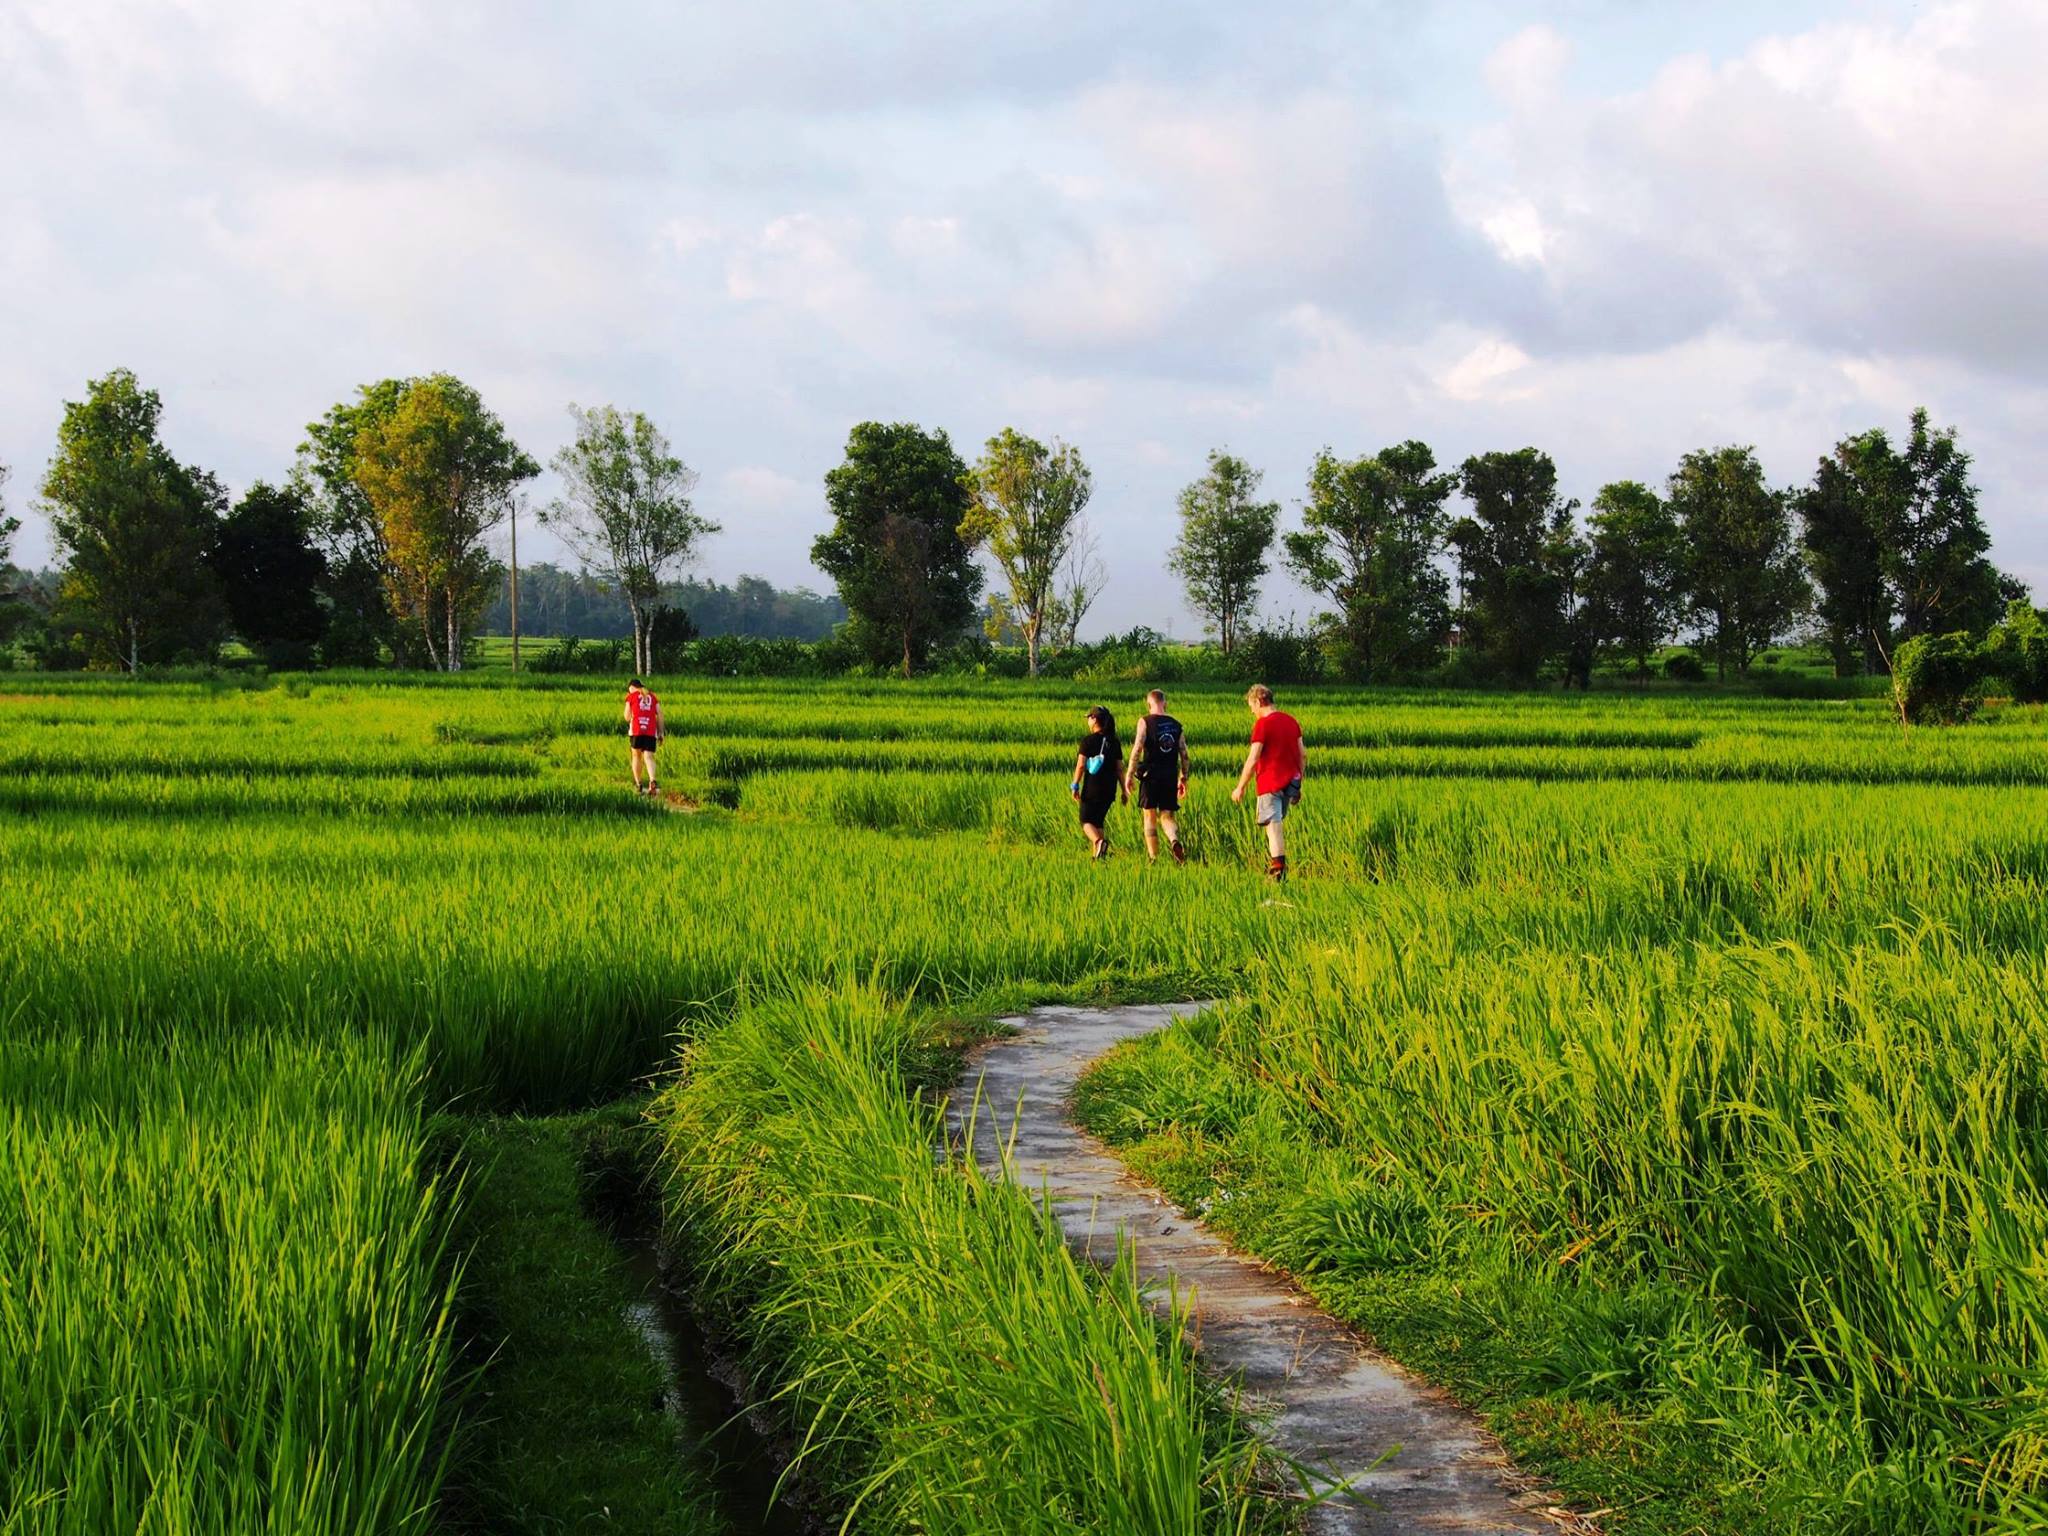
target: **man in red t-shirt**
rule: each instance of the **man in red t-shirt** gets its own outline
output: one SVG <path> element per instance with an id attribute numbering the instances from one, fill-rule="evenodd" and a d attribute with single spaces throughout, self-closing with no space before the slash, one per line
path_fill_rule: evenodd
<path id="1" fill-rule="evenodd" d="M 630 744 L 630 768 L 636 792 L 651 796 L 658 796 L 656 754 L 663 732 L 658 697 L 636 677 L 630 680 L 624 699 L 623 713 Z M 645 785 L 641 784 L 643 764 L 645 771 Z"/>
<path id="2" fill-rule="evenodd" d="M 1302 734 L 1296 719 L 1275 707 L 1271 689 L 1256 683 L 1247 692 L 1246 701 L 1255 716 L 1247 759 L 1230 798 L 1241 804 L 1247 786 L 1256 781 L 1256 822 L 1266 829 L 1270 858 L 1267 874 L 1274 881 L 1284 881 L 1287 871 L 1283 825 L 1289 810 L 1301 800 L 1303 772 Z"/>

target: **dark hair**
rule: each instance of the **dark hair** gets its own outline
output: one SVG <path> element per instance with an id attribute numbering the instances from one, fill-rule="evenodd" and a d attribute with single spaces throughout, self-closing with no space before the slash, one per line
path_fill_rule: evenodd
<path id="1" fill-rule="evenodd" d="M 1105 739 L 1104 756 L 1111 761 L 1120 761 L 1122 753 L 1114 716 L 1106 706 L 1094 706 L 1088 712 L 1088 717 Z"/>
<path id="2" fill-rule="evenodd" d="M 629 679 L 628 687 L 638 689 L 644 686 L 640 677 L 633 677 Z"/>

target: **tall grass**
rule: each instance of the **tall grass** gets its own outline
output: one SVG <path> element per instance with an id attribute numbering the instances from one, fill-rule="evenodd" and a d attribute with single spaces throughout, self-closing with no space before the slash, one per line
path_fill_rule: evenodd
<path id="1" fill-rule="evenodd" d="M 1498 1349 L 1500 1401 L 1622 1413 L 1637 1442 L 1712 1445 L 1687 1471 L 1757 1495 L 1695 1515 L 1708 1528 L 1968 1530 L 2041 1519 L 2041 1003 L 2048 916 L 2048 733 L 2039 709 L 1998 708 L 1980 728 L 1901 736 L 1875 700 L 1323 690 L 1286 697 L 1309 732 L 1310 796 L 1289 833 L 1297 881 L 1277 896 L 1255 879 L 1263 839 L 1225 795 L 1248 725 L 1236 688 L 1174 688 L 1197 758 L 1187 869 L 1144 868 L 1123 812 L 1110 865 L 1088 865 L 1063 788 L 1087 704 L 1136 709 L 1137 685 L 708 681 L 668 688 L 664 783 L 737 798 L 738 815 L 667 816 L 627 795 L 611 683 L 364 675 L 243 686 L 40 678 L 0 697 L 0 1065 L 10 1186 L 0 1267 L 6 1510 L 18 1529 L 225 1528 L 296 1498 L 309 1528 L 400 1529 L 431 1486 L 440 1298 L 429 1281 L 444 1213 L 408 1149 L 419 1107 L 555 1109 L 605 1098 L 690 1051 L 670 1109 L 672 1165 L 725 1293 L 754 1303 L 755 1363 L 821 1433 L 816 1463 L 879 1512 L 949 1530 L 1038 1497 L 1080 1523 L 1053 1490 L 1098 1487 L 1113 1518 L 1214 1524 L 1237 1498 L 1231 1432 L 1182 1400 L 1171 1341 L 1063 1261 L 1022 1205 L 928 1159 L 935 1123 L 900 1092 L 905 1016 L 847 986 L 953 1005 L 1017 984 L 1235 994 L 1245 1008 L 1131 1057 L 1106 1110 L 1228 1193 L 1256 1185 L 1270 1219 L 1240 1235 L 1354 1300 L 1369 1323 Z M 1049 1328 L 1050 1351 L 1132 1349 L 1107 1411 L 1075 1406 L 1094 1383 L 999 1347 L 1025 1326 Z M 345 1332 L 384 1373 L 347 1416 L 297 1378 Z M 1009 1492 L 973 1416 L 1048 1437 Z M 1162 1394 L 1152 1462 L 1118 1462 L 1127 1395 Z M 719 1029 L 742 997 L 795 988 L 812 1005 L 776 1004 Z M 318 1459 L 326 1477 L 272 1465 L 265 1444 Z M 1671 1502 L 1617 1477 L 1632 1510 Z M 864 1288 L 855 1260 L 906 1291 Z M 114 1240 L 148 1256 L 124 1276 Z"/>
<path id="2" fill-rule="evenodd" d="M 921 1042 L 911 1015 L 871 991 L 810 989 L 750 1008 L 688 1049 L 682 1081 L 657 1104 L 675 1221 L 745 1343 L 748 1374 L 778 1405 L 802 1444 L 798 1466 L 833 1491 L 861 1530 L 945 1533 L 1186 1533 L 1240 1531 L 1277 1515 L 1256 1493 L 1257 1449 L 1244 1424 L 1196 1371 L 1178 1307 L 1163 1325 L 1149 1312 L 1128 1252 L 1101 1275 L 1077 1261 L 1019 1188 L 985 1181 L 967 1157 L 939 1154 L 940 1112 L 906 1093 L 905 1064 Z"/>
<path id="3" fill-rule="evenodd" d="M 1268 1230 L 1278 1258 L 1311 1273 L 1482 1272 L 1496 1263 L 1546 1288 L 1571 1323 L 1548 1372 L 1591 1396 L 1664 1402 L 1724 1431 L 1730 1456 L 1787 1477 L 1779 1437 L 1838 1447 L 1821 1477 L 1782 1498 L 1834 1530 L 2040 1529 L 2048 1495 L 2048 974 L 2038 954 L 1989 961 L 1927 931 L 1895 952 L 1790 946 L 1477 957 L 1422 934 L 1372 939 L 1264 968 L 1257 986 L 1213 1025 L 1199 1084 L 1129 1061 L 1092 1089 L 1094 1122 L 1123 1136 L 1176 1126 L 1222 1137 L 1221 1159 L 1288 1195 Z M 1615 1301 L 1646 1283 L 1667 1300 L 1645 1310 Z"/>
<path id="4" fill-rule="evenodd" d="M 382 1051 L 347 1042 L 318 1046 L 249 1041 L 223 1049 L 177 1044 L 146 1054 L 12 1043 L 0 1058 L 0 1528 L 12 1533 L 333 1533 L 427 1531 L 440 1474 L 451 1360 L 445 1195 L 422 1172 L 423 1125 L 407 1079 Z"/>

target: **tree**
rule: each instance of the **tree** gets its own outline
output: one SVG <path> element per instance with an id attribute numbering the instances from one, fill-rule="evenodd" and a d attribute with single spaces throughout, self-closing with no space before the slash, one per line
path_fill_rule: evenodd
<path id="1" fill-rule="evenodd" d="M 1604 638 L 1633 660 L 1638 680 L 1649 677 L 1649 658 L 1677 628 L 1683 605 L 1683 543 L 1670 507 L 1649 488 L 1632 480 L 1605 485 L 1594 498 L 1591 520 L 1590 568 L 1586 577 L 1587 594 Z"/>
<path id="2" fill-rule="evenodd" d="M 2004 679 L 2015 702 L 2037 704 L 2048 701 L 2048 616 L 2035 609 L 2030 601 L 2023 597 L 2010 600 L 2005 617 L 1988 633 L 1982 649 L 1988 671 Z"/>
<path id="3" fill-rule="evenodd" d="M 15 573 L 12 566 L 13 540 L 20 527 L 19 520 L 6 514 L 3 491 L 11 473 L 6 465 L 0 463 L 0 644 L 5 644 L 32 615 L 29 605 L 20 600 L 15 589 Z"/>
<path id="4" fill-rule="evenodd" d="M 1593 670 L 1612 625 L 1595 578 L 1594 548 L 1568 513 L 1553 523 L 1543 549 L 1543 567 L 1550 573 L 1557 592 L 1558 654 L 1562 660 L 1564 686 L 1589 690 Z"/>
<path id="5" fill-rule="evenodd" d="M 326 560 L 310 539 L 311 514 L 303 486 L 274 487 L 258 480 L 223 520 L 210 559 L 233 632 L 274 669 L 311 666 L 328 624 L 321 590 L 327 574 Z"/>
<path id="6" fill-rule="evenodd" d="M 1999 574 L 1987 558 L 1991 540 L 1977 507 L 1978 488 L 1969 480 L 1971 458 L 1957 446 L 1955 429 L 1931 430 L 1926 408 L 1913 411 L 1908 444 L 1891 471 L 1892 493 L 1877 500 L 1883 566 L 1895 593 L 1902 636 L 1946 634 L 1957 630 L 1979 635 L 1999 618 L 2002 606 Z M 1881 444 L 1883 434 L 1869 434 Z"/>
<path id="7" fill-rule="evenodd" d="M 396 615 L 419 626 L 430 663 L 452 672 L 460 669 L 462 640 L 491 594 L 497 569 L 481 540 L 506 517 L 518 485 L 540 472 L 470 387 L 446 374 L 407 382 L 390 414 L 362 427 L 353 446 L 353 475 L 377 520 L 385 550 L 387 591 Z"/>
<path id="8" fill-rule="evenodd" d="M 60 602 L 76 619 L 96 654 L 135 672 L 143 663 L 214 654 L 221 634 L 221 606 L 207 561 L 226 496 L 212 475 L 179 464 L 157 439 L 162 406 L 157 392 L 142 389 L 131 372 L 118 370 L 89 384 L 85 400 L 66 403 L 54 456 L 41 492 L 65 566 Z"/>
<path id="9" fill-rule="evenodd" d="M 6 514 L 4 490 L 11 473 L 5 464 L 0 464 L 0 576 L 11 570 L 13 540 L 20 527 L 19 519 Z"/>
<path id="10" fill-rule="evenodd" d="M 1266 574 L 1279 516 L 1279 503 L 1255 501 L 1263 476 L 1244 461 L 1219 450 L 1210 452 L 1206 474 L 1183 489 L 1178 500 L 1183 530 L 1168 559 L 1169 567 L 1181 578 L 1190 604 L 1217 634 L 1224 654 L 1232 653 L 1243 624 L 1255 609 L 1260 582 Z"/>
<path id="11" fill-rule="evenodd" d="M 1335 603 L 1334 625 L 1341 642 L 1339 669 L 1350 680 L 1383 681 L 1432 666 L 1440 656 L 1448 620 L 1448 583 L 1437 561 L 1445 536 L 1444 504 L 1458 483 L 1454 474 L 1437 472 L 1432 451 L 1420 441 L 1410 441 L 1349 462 L 1324 449 L 1311 467 L 1302 529 L 1284 536 L 1285 559 L 1307 587 Z"/>
<path id="12" fill-rule="evenodd" d="M 375 664 L 386 647 L 398 665 L 415 665 L 429 658 L 415 629 L 400 624 L 387 595 L 394 575 L 381 523 L 356 472 L 356 446 L 365 432 L 389 420 L 406 391 L 407 380 L 387 379 L 358 388 L 356 400 L 335 405 L 322 418 L 308 425 L 292 480 L 308 495 L 310 534 L 327 561 L 328 627 L 322 650 L 329 663 Z M 430 632 L 439 627 L 430 616 L 423 628 Z"/>
<path id="13" fill-rule="evenodd" d="M 1025 644 L 1028 676 L 1038 676 L 1041 641 L 1057 598 L 1056 581 L 1081 526 L 1081 518 L 1092 492 L 1092 475 L 1076 449 L 1056 441 L 1050 448 L 1008 427 L 987 442 L 983 456 L 965 478 L 971 503 L 957 531 L 969 548 L 985 548 L 1008 583 L 1009 602 Z"/>
<path id="14" fill-rule="evenodd" d="M 1687 599 L 1692 615 L 1708 628 L 1721 677 L 1732 662 L 1738 675 L 1745 675 L 1756 652 L 1780 636 L 1808 606 L 1810 591 L 1794 545 L 1788 513 L 1789 494 L 1769 488 L 1753 450 L 1745 446 L 1688 452 L 1668 482 L 1668 499 L 1684 538 Z"/>
<path id="15" fill-rule="evenodd" d="M 1055 652 L 1069 650 L 1077 643 L 1079 628 L 1106 582 L 1107 572 L 1097 553 L 1097 545 L 1092 535 L 1084 532 L 1072 543 L 1062 567 L 1055 599 L 1048 617 L 1051 645 Z"/>
<path id="16" fill-rule="evenodd" d="M 1452 525 L 1449 538 L 1459 566 L 1466 645 L 1488 672 L 1521 683 L 1531 682 L 1565 642 L 1563 577 L 1555 563 L 1569 552 L 1575 502 L 1558 496 L 1555 463 L 1538 449 L 1473 455 L 1460 468 L 1460 487 L 1474 510 Z"/>
<path id="17" fill-rule="evenodd" d="M 875 665 L 887 665 L 898 659 L 906 677 L 925 660 L 934 642 L 956 635 L 974 619 L 983 578 L 959 529 L 969 507 L 965 467 L 943 431 L 927 432 L 913 425 L 865 422 L 851 429 L 844 462 L 827 473 L 824 488 L 834 527 L 813 543 L 813 561 L 834 580 L 851 616 L 855 635 Z"/>
<path id="18" fill-rule="evenodd" d="M 1880 509 L 1896 494 L 1898 466 L 1882 431 L 1842 439 L 1830 455 L 1819 460 L 1814 480 L 1797 498 L 1806 563 L 1817 590 L 1816 607 L 1838 675 L 1880 673 L 1893 644 L 1894 594 L 1887 578 L 1883 530 L 1889 519 Z"/>
<path id="19" fill-rule="evenodd" d="M 689 496 L 698 477 L 671 449 L 666 437 L 641 413 L 623 414 L 608 405 L 588 412 L 569 406 L 577 427 L 574 441 L 556 455 L 551 465 L 564 482 L 565 494 L 540 514 L 542 523 L 558 532 L 587 568 L 593 567 L 624 596 L 632 616 L 635 671 L 652 672 L 649 618 L 663 590 L 695 559 L 704 538 L 719 527 L 697 513 Z"/>

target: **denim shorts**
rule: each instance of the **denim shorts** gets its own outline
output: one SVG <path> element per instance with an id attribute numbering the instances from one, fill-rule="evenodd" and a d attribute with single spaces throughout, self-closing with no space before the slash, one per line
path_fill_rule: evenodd
<path id="1" fill-rule="evenodd" d="M 1297 777 L 1280 791 L 1258 794 L 1256 801 L 1256 824 L 1261 826 L 1283 822 L 1292 806 L 1299 802 L 1301 791 L 1301 781 Z"/>

